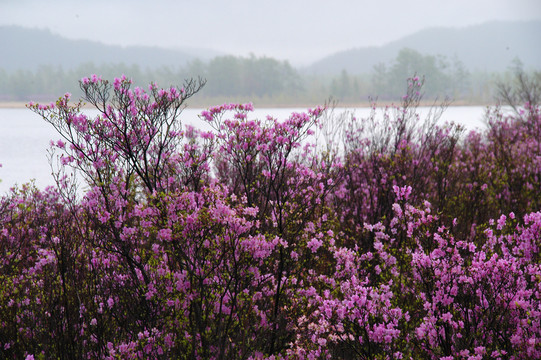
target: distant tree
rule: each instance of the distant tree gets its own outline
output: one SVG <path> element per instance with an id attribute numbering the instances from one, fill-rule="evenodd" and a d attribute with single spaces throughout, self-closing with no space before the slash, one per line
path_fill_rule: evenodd
<path id="1" fill-rule="evenodd" d="M 455 55 L 452 59 L 452 64 L 450 78 L 450 83 L 454 92 L 453 95 L 454 98 L 464 98 L 470 95 L 471 91 L 471 74 L 465 66 L 463 62 Z"/>
<path id="2" fill-rule="evenodd" d="M 373 66 L 372 77 L 372 88 L 374 92 L 373 95 L 379 96 L 383 98 L 387 97 L 388 87 L 388 72 L 385 63 L 381 62 Z"/>
<path id="3" fill-rule="evenodd" d="M 8 86 L 8 75 L 6 71 L 4 69 L 0 68 L 0 101 L 3 100 L 8 100 L 9 96 Z"/>
<path id="4" fill-rule="evenodd" d="M 330 85 L 330 92 L 332 97 L 343 101 L 352 99 L 355 95 L 355 83 L 358 92 L 359 85 L 355 78 L 354 78 L 348 74 L 347 70 L 343 69 L 338 77 L 332 79 Z"/>
<path id="5" fill-rule="evenodd" d="M 279 62 L 278 60 L 266 57 L 257 58 L 253 55 L 250 57 L 242 60 L 243 78 L 243 93 L 246 95 L 254 95 L 259 97 L 272 95 L 283 91 L 287 92 L 291 87 L 295 87 L 294 82 L 296 77 L 298 77 L 292 67 L 286 62 Z"/>
<path id="6" fill-rule="evenodd" d="M 287 61 L 281 62 L 275 59 L 264 57 L 259 58 L 252 55 L 247 58 L 228 56 L 217 57 L 210 61 L 206 67 L 205 75 L 208 80 L 208 87 L 205 94 L 212 96 L 270 97 L 282 94 L 295 94 L 300 92 L 303 87 L 300 75 L 291 66 Z"/>
<path id="7" fill-rule="evenodd" d="M 417 51 L 409 48 L 403 48 L 398 54 L 387 73 L 385 70 L 385 66 L 379 65 L 375 68 L 377 81 L 377 85 L 375 89 L 379 95 L 386 94 L 393 99 L 397 99 L 401 96 L 403 89 L 402 87 L 404 80 L 413 74 L 417 74 L 423 76 L 426 81 L 424 90 L 428 97 L 448 96 L 449 78 L 445 71 L 448 67 L 446 59 L 442 57 L 438 57 L 430 55 L 423 55 Z M 386 81 L 382 81 L 382 77 L 386 78 Z M 376 90 L 384 90 L 382 93 Z"/>
<path id="8" fill-rule="evenodd" d="M 517 57 L 511 65 L 511 70 L 514 78 L 509 82 L 498 81 L 496 85 L 497 87 L 497 100 L 501 103 L 512 107 L 517 114 L 520 112 L 519 108 L 527 104 L 527 106 L 534 107 L 541 104 L 541 72 L 534 72 L 530 75 L 524 71 L 523 64 Z"/>
<path id="9" fill-rule="evenodd" d="M 351 93 L 352 89 L 351 88 L 351 81 L 349 76 L 346 70 L 344 69 L 343 69 L 340 76 L 340 96 L 343 98 L 349 97 Z"/>
<path id="10" fill-rule="evenodd" d="M 19 69 L 14 73 L 11 76 L 8 83 L 8 87 L 10 90 L 12 96 L 12 100 L 25 101 L 28 97 L 28 95 L 32 93 L 33 89 L 35 89 L 35 79 L 34 75 L 31 71 Z"/>
<path id="11" fill-rule="evenodd" d="M 241 94 L 241 65 L 239 59 L 233 56 L 221 56 L 215 58 L 209 62 L 207 69 L 207 75 L 209 80 L 207 86 L 207 95 L 216 96 L 227 94 L 233 96 L 237 96 Z"/>
<path id="12" fill-rule="evenodd" d="M 192 61 L 187 65 L 181 69 L 181 73 L 182 73 L 184 78 L 188 78 L 196 76 L 207 77 L 208 77 L 207 73 L 207 65 L 203 61 L 199 59 L 196 59 Z"/>

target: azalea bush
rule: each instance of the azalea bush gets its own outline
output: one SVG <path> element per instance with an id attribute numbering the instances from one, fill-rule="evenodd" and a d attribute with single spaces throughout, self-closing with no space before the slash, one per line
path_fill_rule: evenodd
<path id="1" fill-rule="evenodd" d="M 213 130 L 204 132 L 180 123 L 185 102 L 199 91 L 205 81 L 191 79 L 181 87 L 140 89 L 123 76 L 110 82 L 93 75 L 80 81 L 85 101 L 100 113 L 94 118 L 84 113 L 82 101 L 72 104 L 68 93 L 53 104 L 28 104 L 60 133 L 50 150 L 57 186 L 41 190 L 27 184 L 0 198 L 0 355 L 8 359 L 252 359 L 305 358 L 374 359 L 427 358 L 432 359 L 541 358 L 541 146 L 539 105 L 529 104 L 509 115 L 498 107 L 487 110 L 487 131 L 465 134 L 461 126 L 438 123 L 445 101 L 422 120 L 416 111 L 422 97 L 423 79 L 411 77 L 402 103 L 376 111 L 368 119 L 332 115 L 332 108 L 319 107 L 281 119 L 253 119 L 251 104 L 226 104 L 205 109 L 199 118 Z"/>

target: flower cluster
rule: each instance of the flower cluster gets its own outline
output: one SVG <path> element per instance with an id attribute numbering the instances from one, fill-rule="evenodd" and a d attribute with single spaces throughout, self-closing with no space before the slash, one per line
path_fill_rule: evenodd
<path id="1" fill-rule="evenodd" d="M 538 106 L 527 104 L 523 112 L 508 117 L 498 108 L 488 110 L 488 131 L 463 135 L 460 126 L 437 124 L 438 110 L 423 123 L 417 113 L 423 79 L 411 78 L 402 105 L 384 108 L 382 119 L 378 119 L 376 109 L 368 119 L 348 119 L 336 128 L 327 108 L 317 108 L 282 119 L 252 119 L 252 104 L 226 104 L 203 111 L 200 118 L 214 129 L 204 133 L 179 122 L 185 100 L 197 92 L 203 83 L 190 81 L 181 88 L 134 88 L 125 76 L 109 82 L 95 75 L 80 81 L 86 100 L 100 111 L 94 119 L 82 112 L 83 102 L 71 106 L 69 93 L 50 105 L 29 104 L 29 108 L 39 114 L 57 130 L 62 139 L 51 142 L 51 157 L 58 156 L 57 187 L 38 190 L 29 183 L 0 198 L 0 357 L 8 359 L 70 358 L 83 359 L 224 359 L 347 358 L 510 359 L 541 358 L 541 120 Z M 76 191 L 77 178 L 66 175 L 72 168 L 88 186 L 84 192 Z M 328 141 L 323 149 L 316 141 L 322 132 Z"/>

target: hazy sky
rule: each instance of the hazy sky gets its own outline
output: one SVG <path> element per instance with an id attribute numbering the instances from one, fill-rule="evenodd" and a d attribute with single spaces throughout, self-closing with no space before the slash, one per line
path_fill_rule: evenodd
<path id="1" fill-rule="evenodd" d="M 237 55 L 247 55 L 251 53 L 289 60 L 294 64 L 308 63 L 335 52 L 363 46 L 381 45 L 424 28 L 436 26 L 461 27 L 493 20 L 526 20 L 541 19 L 541 0 L 340 0 L 176 0 L 0 0 L 0 25 L 20 25 L 28 27 L 48 28 L 53 32 L 69 38 L 95 40 L 110 44 L 208 48 Z"/>

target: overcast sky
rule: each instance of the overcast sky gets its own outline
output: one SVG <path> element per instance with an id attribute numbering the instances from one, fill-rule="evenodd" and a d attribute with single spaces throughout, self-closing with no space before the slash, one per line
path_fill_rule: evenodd
<path id="1" fill-rule="evenodd" d="M 308 63 L 338 51 L 365 46 L 381 45 L 422 29 L 435 26 L 460 27 L 496 20 L 526 20 L 541 19 L 541 0 L 352 0 L 176 0 L 0 0 L 0 25 L 21 25 L 26 27 L 47 28 L 53 32 L 69 38 L 94 40 L 109 44 L 130 45 L 149 45 L 165 47 L 189 47 L 206 48 L 243 56 L 253 53 L 258 56 L 264 55 L 289 60 L 296 65 Z"/>

